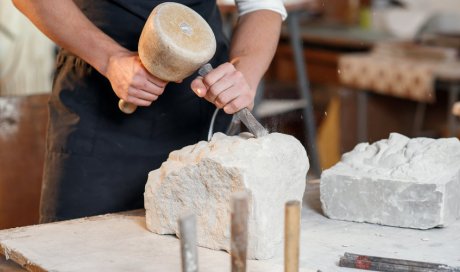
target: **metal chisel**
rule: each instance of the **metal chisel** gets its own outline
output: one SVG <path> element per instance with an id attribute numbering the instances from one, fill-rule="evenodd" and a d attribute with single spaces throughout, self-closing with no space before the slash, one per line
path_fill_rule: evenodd
<path id="1" fill-rule="evenodd" d="M 248 129 L 256 138 L 262 137 L 268 135 L 268 131 L 262 126 L 252 114 L 249 110 L 248 108 L 244 108 L 234 114 Z M 198 71 L 199 75 L 204 77 L 206 75 L 211 71 L 213 70 L 212 65 L 208 63 L 208 64 L 203 65 Z"/>

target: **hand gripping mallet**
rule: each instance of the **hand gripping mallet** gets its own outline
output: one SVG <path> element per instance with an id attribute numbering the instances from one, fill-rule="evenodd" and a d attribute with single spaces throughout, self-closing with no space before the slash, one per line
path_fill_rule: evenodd
<path id="1" fill-rule="evenodd" d="M 166 2 L 159 5 L 154 8 L 146 21 L 139 40 L 138 51 L 140 59 L 145 68 L 154 76 L 164 81 L 171 82 L 178 82 L 191 75 L 202 66 L 208 62 L 214 56 L 216 49 L 216 41 L 213 31 L 207 23 L 198 13 L 184 5 L 170 2 Z M 120 99 L 119 104 L 120 110 L 127 114 L 131 114 L 136 110 L 137 106 Z"/>

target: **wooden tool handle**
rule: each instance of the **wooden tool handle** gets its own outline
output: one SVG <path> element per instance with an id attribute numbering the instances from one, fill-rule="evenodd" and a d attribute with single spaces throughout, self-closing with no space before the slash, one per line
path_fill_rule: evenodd
<path id="1" fill-rule="evenodd" d="M 184 272 L 198 272 L 198 262 L 196 242 L 196 219 L 194 214 L 190 214 L 180 218 L 178 221 L 179 225 L 181 250 L 182 270 Z"/>
<path id="2" fill-rule="evenodd" d="M 285 243 L 284 254 L 285 272 L 299 272 L 299 255 L 300 233 L 300 207 L 301 205 L 299 201 L 288 201 L 285 206 Z"/>
<path id="3" fill-rule="evenodd" d="M 245 272 L 246 270 L 247 243 L 248 235 L 247 226 L 248 228 L 248 194 L 245 192 L 240 192 L 233 194 L 232 199 L 231 226 L 231 272 Z"/>
<path id="4" fill-rule="evenodd" d="M 460 102 L 456 102 L 453 107 L 452 109 L 452 113 L 455 115 L 460 117 Z"/>
<path id="5" fill-rule="evenodd" d="M 120 110 L 126 114 L 132 114 L 137 108 L 137 106 L 133 104 L 127 102 L 121 99 L 120 98 L 118 105 Z"/>

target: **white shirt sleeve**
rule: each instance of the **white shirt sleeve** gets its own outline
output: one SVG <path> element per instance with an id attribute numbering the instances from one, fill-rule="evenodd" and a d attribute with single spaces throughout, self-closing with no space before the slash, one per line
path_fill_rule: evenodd
<path id="1" fill-rule="evenodd" d="M 287 13 L 282 0 L 235 0 L 238 11 L 239 16 L 258 10 L 270 10 L 279 13 L 282 17 L 283 20 L 285 20 L 287 16 Z"/>

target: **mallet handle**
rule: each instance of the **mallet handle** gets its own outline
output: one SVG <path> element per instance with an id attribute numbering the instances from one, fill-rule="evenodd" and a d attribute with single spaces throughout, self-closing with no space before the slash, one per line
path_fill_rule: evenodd
<path id="1" fill-rule="evenodd" d="M 118 104 L 119 108 L 123 113 L 128 114 L 132 114 L 137 109 L 137 105 L 127 102 L 122 99 L 120 99 Z M 212 70 L 212 66 L 210 64 L 206 64 L 200 68 L 199 73 L 199 74 L 203 76 L 210 72 Z"/>
<path id="2" fill-rule="evenodd" d="M 460 102 L 456 102 L 453 107 L 452 109 L 452 113 L 455 115 L 460 117 Z"/>
<path id="3" fill-rule="evenodd" d="M 137 109 L 137 105 L 132 104 L 121 99 L 120 99 L 118 104 L 119 108 L 123 113 L 127 114 L 131 114 Z"/>

